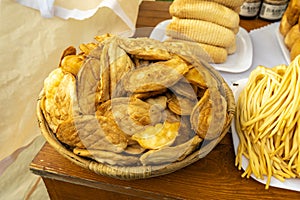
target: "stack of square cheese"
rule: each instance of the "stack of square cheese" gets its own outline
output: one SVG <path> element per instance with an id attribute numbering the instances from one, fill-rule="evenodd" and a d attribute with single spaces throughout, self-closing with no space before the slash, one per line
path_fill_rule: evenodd
<path id="1" fill-rule="evenodd" d="M 167 26 L 166 35 L 172 40 L 184 40 L 196 42 L 199 45 L 206 51 L 211 58 L 211 61 L 215 63 L 222 63 L 226 61 L 229 54 L 233 54 L 236 50 L 236 35 L 239 30 L 239 10 L 244 1 L 245 0 L 174 0 L 170 7 L 169 11 L 172 17 L 171 23 Z"/>
<path id="2" fill-rule="evenodd" d="M 284 42 L 287 48 L 290 52 L 290 58 L 291 62 L 296 56 L 300 54 L 300 1 L 298 0 L 291 0 L 281 20 L 279 29 L 284 38 Z"/>

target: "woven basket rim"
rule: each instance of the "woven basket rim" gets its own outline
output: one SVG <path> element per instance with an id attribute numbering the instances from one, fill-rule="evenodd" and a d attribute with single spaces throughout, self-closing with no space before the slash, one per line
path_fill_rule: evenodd
<path id="1" fill-rule="evenodd" d="M 39 96 L 36 109 L 38 121 L 39 126 L 42 134 L 46 140 L 56 151 L 69 160 L 78 165 L 94 172 L 97 174 L 99 174 L 119 179 L 126 180 L 131 180 L 149 178 L 162 175 L 168 174 L 178 170 L 187 166 L 195 162 L 204 157 L 222 140 L 229 130 L 231 121 L 235 114 L 235 100 L 231 89 L 218 72 L 213 69 L 210 69 L 211 72 L 215 74 L 215 78 L 219 80 L 222 86 L 225 91 L 225 96 L 227 103 L 228 122 L 225 126 L 220 136 L 214 139 L 209 141 L 204 147 L 202 147 L 188 155 L 185 159 L 164 165 L 154 166 L 138 166 L 130 167 L 114 166 L 97 162 L 92 160 L 81 157 L 75 154 L 65 146 L 56 138 L 54 133 L 51 131 L 45 118 L 41 106 L 41 101 L 44 96 L 44 90 L 42 89 Z"/>

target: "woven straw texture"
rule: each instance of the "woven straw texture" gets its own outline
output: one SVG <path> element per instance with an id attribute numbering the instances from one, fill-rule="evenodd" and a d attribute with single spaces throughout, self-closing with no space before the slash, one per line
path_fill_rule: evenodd
<path id="1" fill-rule="evenodd" d="M 51 130 L 43 114 L 41 107 L 41 100 L 44 96 L 44 91 L 42 90 L 39 96 L 36 109 L 39 126 L 42 134 L 50 145 L 58 152 L 62 155 L 74 163 L 82 167 L 90 170 L 98 174 L 99 174 L 119 179 L 128 180 L 141 179 L 153 177 L 168 174 L 185 167 L 193 163 L 206 156 L 222 139 L 227 133 L 230 127 L 231 121 L 234 116 L 235 112 L 235 101 L 231 90 L 227 84 L 218 72 L 207 63 L 203 62 L 202 64 L 207 68 L 212 77 L 217 81 L 220 89 L 227 102 L 227 108 L 228 120 L 221 133 L 218 137 L 212 140 L 204 140 L 198 149 L 197 149 L 182 160 L 167 164 L 163 165 L 147 166 L 128 166 L 124 167 L 120 166 L 116 166 L 100 163 L 94 160 L 81 157 L 75 154 L 57 139 L 55 135 Z"/>

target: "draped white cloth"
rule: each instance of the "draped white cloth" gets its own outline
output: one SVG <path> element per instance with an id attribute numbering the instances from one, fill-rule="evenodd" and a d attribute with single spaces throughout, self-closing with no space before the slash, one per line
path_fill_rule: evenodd
<path id="1" fill-rule="evenodd" d="M 36 111 L 36 102 L 39 93 L 43 86 L 43 81 L 50 72 L 58 66 L 59 60 L 64 49 L 71 45 L 77 47 L 82 43 L 91 42 L 96 35 L 107 33 L 132 35 L 134 32 L 139 6 L 142 0 L 70 0 L 66 1 L 60 0 L 1 0 L 0 5 L 0 115 L 0 185 L 0 199 L 23 199 L 34 194 L 32 189 L 42 182 L 27 169 L 29 164 L 44 142 L 37 124 Z"/>

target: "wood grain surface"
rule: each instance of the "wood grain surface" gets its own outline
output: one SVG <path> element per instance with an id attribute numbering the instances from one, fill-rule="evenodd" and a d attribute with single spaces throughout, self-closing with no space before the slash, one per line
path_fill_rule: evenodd
<path id="1" fill-rule="evenodd" d="M 140 180 L 126 181 L 99 175 L 76 165 L 59 154 L 47 143 L 43 147 L 31 163 L 30 168 L 33 173 L 42 176 L 52 199 L 95 199 L 96 194 L 105 199 L 114 199 L 116 195 L 120 195 L 119 199 L 129 199 L 134 197 L 134 199 L 283 199 L 298 199 L 300 196 L 300 192 L 290 191 L 272 187 L 268 190 L 265 190 L 263 185 L 252 179 L 241 178 L 242 171 L 239 171 L 234 165 L 234 154 L 232 145 L 228 143 L 230 140 L 230 133 L 225 139 L 211 152 L 204 158 L 195 163 L 173 173 L 158 177 Z"/>
<path id="2" fill-rule="evenodd" d="M 206 157 L 201 159 L 195 163 L 173 173 L 166 175 L 148 179 L 129 181 L 120 180 L 96 174 L 80 167 L 63 157 L 57 152 L 47 143 L 42 148 L 33 160 L 30 166 L 30 170 L 37 175 L 41 176 L 44 181 L 51 199 L 111 199 L 173 199 L 258 199 L 300 199 L 300 193 L 293 191 L 271 187 L 269 190 L 265 190 L 264 185 L 252 179 L 241 178 L 242 171 L 239 171 L 234 165 L 234 161 L 235 157 L 230 132 L 224 138 Z M 166 19 L 170 19 L 168 8 L 171 2 L 156 2 L 146 1 L 141 4 L 137 22 L 137 27 L 150 27 L 145 32 L 136 33 L 142 35 L 149 34 L 154 26 Z M 249 31 L 270 24 L 268 22 L 257 19 L 255 20 L 241 20 L 240 25 Z"/>

